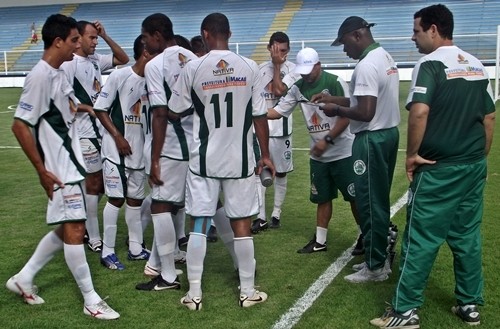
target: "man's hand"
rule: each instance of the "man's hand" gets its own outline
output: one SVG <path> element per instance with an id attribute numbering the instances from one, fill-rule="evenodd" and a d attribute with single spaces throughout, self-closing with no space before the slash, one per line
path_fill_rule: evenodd
<path id="1" fill-rule="evenodd" d="M 271 170 L 273 179 L 274 179 L 275 175 L 275 169 L 274 165 L 270 159 L 271 158 L 265 157 L 260 157 L 262 158 L 258 161 L 256 171 L 255 170 L 256 175 L 260 175 L 261 172 L 264 167 L 268 167 Z"/>
<path id="2" fill-rule="evenodd" d="M 273 65 L 279 65 L 283 64 L 286 60 L 287 58 L 287 54 L 284 55 L 280 52 L 279 45 L 275 43 L 273 43 L 270 48 L 270 53 Z"/>
<path id="3" fill-rule="evenodd" d="M 64 185 L 55 175 L 48 171 L 44 171 L 39 173 L 39 178 L 40 182 L 46 193 L 49 199 L 52 200 L 53 197 L 54 187 L 56 185 L 60 188 L 64 188 Z"/>
<path id="4" fill-rule="evenodd" d="M 317 157 L 321 157 L 327 149 L 329 145 L 324 139 L 322 139 L 315 143 L 315 144 L 311 150 L 310 153 L 315 156 Z"/>
<path id="5" fill-rule="evenodd" d="M 149 180 L 151 184 L 156 185 L 162 186 L 165 183 L 160 179 L 161 171 L 159 161 L 152 161 L 151 166 Z"/>
<path id="6" fill-rule="evenodd" d="M 132 153 L 131 147 L 130 146 L 127 140 L 120 134 L 118 134 L 118 135 L 114 137 L 114 140 L 117 148 L 120 155 L 125 156 L 131 155 Z"/>
<path id="7" fill-rule="evenodd" d="M 428 160 L 423 158 L 417 154 L 414 155 L 408 156 L 407 155 L 406 162 L 406 172 L 408 180 L 411 182 L 413 181 L 414 173 L 417 168 L 421 165 L 426 164 L 434 164 L 437 162 L 432 160 Z"/>
<path id="8" fill-rule="evenodd" d="M 318 108 L 323 111 L 328 117 L 334 117 L 338 115 L 338 111 L 339 105 L 334 103 L 327 103 L 323 105 Z"/>
<path id="9" fill-rule="evenodd" d="M 93 23 L 97 30 L 98 36 L 102 37 L 106 35 L 105 29 L 100 21 L 94 21 Z"/>

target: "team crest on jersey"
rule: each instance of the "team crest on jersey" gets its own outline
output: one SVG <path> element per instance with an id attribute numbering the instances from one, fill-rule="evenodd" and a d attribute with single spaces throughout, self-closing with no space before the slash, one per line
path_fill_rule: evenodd
<path id="1" fill-rule="evenodd" d="M 361 160 L 356 160 L 354 163 L 353 167 L 355 174 L 359 175 L 363 175 L 366 171 L 366 164 Z"/>
<path id="2" fill-rule="evenodd" d="M 229 63 L 222 59 L 217 63 L 215 71 L 214 69 L 213 71 L 213 75 L 217 76 L 222 75 L 234 74 L 234 68 L 229 67 Z"/>
<path id="3" fill-rule="evenodd" d="M 458 57 L 457 60 L 459 64 L 469 64 L 469 62 L 463 55 L 459 54 L 458 53 Z"/>
<path id="4" fill-rule="evenodd" d="M 355 188 L 354 183 L 352 183 L 348 185 L 347 190 L 348 194 L 353 197 L 355 197 Z"/>
<path id="5" fill-rule="evenodd" d="M 179 52 L 178 55 L 179 65 L 182 69 L 190 60 L 185 55 Z"/>
<path id="6" fill-rule="evenodd" d="M 289 151 L 285 151 L 284 154 L 284 159 L 286 160 L 290 160 L 292 156 L 292 153 Z"/>

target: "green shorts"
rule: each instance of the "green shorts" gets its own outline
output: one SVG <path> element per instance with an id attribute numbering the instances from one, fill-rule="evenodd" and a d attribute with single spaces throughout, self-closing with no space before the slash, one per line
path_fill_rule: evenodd
<path id="1" fill-rule="evenodd" d="M 310 197 L 310 201 L 317 204 L 320 203 L 328 202 L 338 197 L 338 189 L 342 194 L 345 201 L 354 201 L 354 173 L 352 169 L 352 158 L 348 157 L 340 160 L 325 163 L 310 159 L 310 178 L 311 184 Z"/>

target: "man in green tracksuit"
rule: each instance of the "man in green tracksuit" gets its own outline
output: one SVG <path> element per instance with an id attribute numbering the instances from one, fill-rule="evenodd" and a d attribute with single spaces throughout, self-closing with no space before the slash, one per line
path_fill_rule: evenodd
<path id="1" fill-rule="evenodd" d="M 495 110 L 489 79 L 486 70 L 478 59 L 453 45 L 453 14 L 443 5 L 434 5 L 419 10 L 414 16 L 413 40 L 420 52 L 427 55 L 420 59 L 414 68 L 411 87 L 406 106 L 409 111 L 406 169 L 410 184 L 407 212 L 407 223 L 403 239 L 400 272 L 391 308 L 380 317 L 372 320 L 371 324 L 383 328 L 420 328 L 417 310 L 424 302 L 423 293 L 435 259 L 442 244 L 447 243 L 453 254 L 454 262 L 456 306 L 452 307 L 452 312 L 469 325 L 479 325 L 480 321 L 477 305 L 483 305 L 483 284 L 480 229 L 483 212 L 483 192 L 487 173 L 486 160 L 492 141 Z"/>

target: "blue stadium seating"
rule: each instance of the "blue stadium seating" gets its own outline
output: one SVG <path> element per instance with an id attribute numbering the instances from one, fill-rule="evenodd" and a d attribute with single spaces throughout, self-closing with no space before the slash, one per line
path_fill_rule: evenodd
<path id="1" fill-rule="evenodd" d="M 209 0 L 203 1 L 175 0 L 164 1 L 146 0 L 131 0 L 121 2 L 81 3 L 72 16 L 79 20 L 101 20 L 108 34 L 131 54 L 131 47 L 134 39 L 139 34 L 142 20 L 147 16 L 156 12 L 164 13 L 170 17 L 174 26 L 174 32 L 189 38 L 200 33 L 199 28 L 202 19 L 209 13 L 217 11 L 227 14 L 232 28 L 231 49 L 250 57 L 256 48 L 255 42 L 259 41 L 268 32 L 277 12 L 283 10 L 286 0 L 269 1 L 265 0 Z M 399 65 L 412 64 L 421 56 L 410 39 L 413 25 L 413 13 L 424 6 L 436 3 L 433 1 L 346 0 L 338 2 L 320 0 L 303 0 L 303 5 L 292 19 L 286 32 L 292 41 L 291 59 L 304 46 L 314 47 L 319 53 L 322 62 L 325 67 L 342 67 L 354 65 L 355 61 L 347 58 L 340 47 L 330 47 L 330 43 L 335 37 L 339 26 L 346 17 L 353 15 L 362 16 L 368 21 L 378 23 L 373 29 L 374 37 L 391 53 Z M 447 0 L 439 2 L 447 5 L 455 14 L 455 43 L 488 63 L 494 62 L 496 45 L 496 27 L 499 23 L 500 0 L 474 0 L 454 1 Z M 35 20 L 37 25 L 41 25 L 47 16 L 60 11 L 64 7 L 60 5 L 0 8 L 1 25 L 0 50 L 9 50 L 23 43 L 29 36 L 31 23 Z M 28 71 L 40 56 L 41 44 L 30 47 L 40 51 L 26 53 L 16 62 L 13 71 Z M 101 41 L 98 48 L 107 48 L 106 44 Z M 0 60 L 3 60 L 1 51 Z"/>

